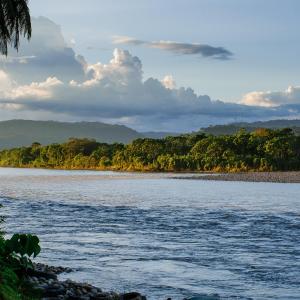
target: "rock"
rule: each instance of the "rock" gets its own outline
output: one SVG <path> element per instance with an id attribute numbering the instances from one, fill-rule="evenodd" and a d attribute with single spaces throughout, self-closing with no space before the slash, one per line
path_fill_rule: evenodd
<path id="1" fill-rule="evenodd" d="M 38 287 L 40 289 L 44 290 L 48 288 L 50 286 L 46 283 L 41 283 L 43 284 L 39 284 Z"/>
<path id="2" fill-rule="evenodd" d="M 90 297 L 80 296 L 72 295 L 74 296 L 70 295 L 72 296 L 68 296 L 64 299 L 69 300 L 90 300 Z"/>
<path id="3" fill-rule="evenodd" d="M 68 273 L 73 271 L 72 269 L 60 266 L 58 267 L 53 266 L 49 266 L 45 264 L 37 263 L 35 263 L 34 266 L 34 270 L 37 271 L 42 272 L 55 274 Z"/>
<path id="4" fill-rule="evenodd" d="M 75 296 L 75 295 L 72 290 L 67 290 L 65 296 L 66 294 L 67 300 L 68 298 L 69 297 Z"/>
<path id="5" fill-rule="evenodd" d="M 49 272 L 42 271 L 36 270 L 28 270 L 28 275 L 33 278 L 37 278 L 44 277 L 42 278 L 57 280 L 57 275 L 53 273 Z"/>
<path id="6" fill-rule="evenodd" d="M 146 300 L 146 297 L 145 297 L 140 294 L 136 292 L 132 292 L 130 293 L 126 293 L 120 296 L 120 300 Z"/>
<path id="7" fill-rule="evenodd" d="M 92 300 L 110 300 L 112 299 L 108 293 L 99 293 L 95 295 L 93 295 L 89 298 Z"/>
<path id="8" fill-rule="evenodd" d="M 186 300 L 219 300 L 221 299 L 219 295 L 218 294 L 215 294 L 211 295 L 201 295 L 193 297 L 188 299 L 183 299 Z"/>
<path id="9" fill-rule="evenodd" d="M 56 297 L 60 295 L 64 295 L 65 293 L 65 289 L 63 287 L 59 287 L 55 288 L 55 287 L 50 286 L 48 287 L 47 288 L 43 290 L 43 296 L 46 297 Z"/>

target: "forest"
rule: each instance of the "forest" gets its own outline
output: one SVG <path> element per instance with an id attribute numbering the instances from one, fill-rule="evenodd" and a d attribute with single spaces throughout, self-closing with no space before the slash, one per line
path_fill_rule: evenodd
<path id="1" fill-rule="evenodd" d="M 0 167 L 22 167 L 68 169 L 89 169 L 135 171 L 209 171 L 218 172 L 257 171 L 275 171 L 300 170 L 300 138 L 290 128 L 273 130 L 261 128 L 250 133 L 242 129 L 235 134 L 218 136 L 203 134 L 190 134 L 178 136 L 170 136 L 163 139 L 139 138 L 128 144 L 115 143 L 113 144 L 101 143 L 91 139 L 85 139 L 71 138 L 63 144 L 53 144 L 44 146 L 37 142 L 28 147 L 22 147 L 0 151 Z"/>

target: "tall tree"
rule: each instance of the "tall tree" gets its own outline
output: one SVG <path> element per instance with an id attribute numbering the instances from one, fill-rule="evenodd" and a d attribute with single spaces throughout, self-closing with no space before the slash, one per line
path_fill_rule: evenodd
<path id="1" fill-rule="evenodd" d="M 18 50 L 20 41 L 20 36 L 24 36 L 25 38 L 30 39 L 31 35 L 31 21 L 29 9 L 28 4 L 28 0 L 0 0 L 0 52 L 5 55 L 7 55 L 9 46 L 10 46 Z"/>

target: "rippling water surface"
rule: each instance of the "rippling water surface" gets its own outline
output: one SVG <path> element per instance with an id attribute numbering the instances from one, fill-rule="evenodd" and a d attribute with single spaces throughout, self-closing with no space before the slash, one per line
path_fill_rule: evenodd
<path id="1" fill-rule="evenodd" d="M 173 179 L 171 174 L 135 174 L 104 172 L 8 169 L 0 169 L 0 201 L 4 206 L 0 212 L 7 217 L 5 228 L 8 234 L 15 232 L 31 232 L 40 235 L 43 250 L 40 256 L 40 261 L 74 268 L 78 271 L 66 275 L 72 279 L 86 281 L 108 290 L 127 291 L 138 290 L 147 295 L 149 299 L 157 300 L 169 297 L 173 299 L 217 293 L 223 299 L 300 299 L 300 184 L 252 183 Z"/>

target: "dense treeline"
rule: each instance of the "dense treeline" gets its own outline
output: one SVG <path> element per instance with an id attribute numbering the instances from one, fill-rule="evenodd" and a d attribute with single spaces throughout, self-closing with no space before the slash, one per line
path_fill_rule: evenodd
<path id="1" fill-rule="evenodd" d="M 236 134 L 232 135 L 216 136 L 202 134 L 192 135 L 185 135 L 160 139 L 137 139 L 128 145 L 99 143 L 94 140 L 84 139 L 71 139 L 65 143 L 42 146 L 38 143 L 34 143 L 31 147 L 24 147 L 0 151 L 0 166 L 26 167 L 53 168 L 120 170 L 153 171 L 241 171 L 256 170 L 263 171 L 286 170 L 300 170 L 300 137 L 295 135 L 291 129 L 272 130 L 268 129 L 259 129 L 251 133 L 241 130 Z"/>

